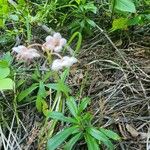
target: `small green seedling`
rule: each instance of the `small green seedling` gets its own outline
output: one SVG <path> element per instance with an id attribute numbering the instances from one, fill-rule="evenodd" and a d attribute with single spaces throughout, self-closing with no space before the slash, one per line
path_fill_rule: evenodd
<path id="1" fill-rule="evenodd" d="M 115 133 L 113 131 L 102 128 L 98 128 L 100 129 L 94 127 L 91 122 L 93 117 L 92 116 L 91 114 L 87 112 L 83 112 L 86 108 L 90 101 L 90 99 L 88 98 L 84 98 L 82 99 L 80 104 L 77 105 L 77 104 L 74 98 L 72 97 L 70 97 L 67 101 L 67 106 L 72 116 L 73 117 L 67 117 L 62 114 L 63 113 L 57 112 L 48 112 L 47 116 L 53 119 L 62 121 L 68 123 L 68 127 L 59 132 L 54 136 L 48 140 L 48 145 L 47 143 L 48 149 L 49 150 L 54 150 L 60 146 L 64 141 L 67 141 L 65 145 L 64 146 L 64 150 L 72 150 L 75 145 L 79 140 L 84 139 L 87 145 L 88 149 L 89 150 L 99 150 L 101 145 L 104 144 L 109 150 L 113 150 L 114 148 L 114 146 L 110 140 L 110 139 L 115 140 L 120 140 L 120 137 Z M 66 140 L 69 139 L 68 141 Z"/>

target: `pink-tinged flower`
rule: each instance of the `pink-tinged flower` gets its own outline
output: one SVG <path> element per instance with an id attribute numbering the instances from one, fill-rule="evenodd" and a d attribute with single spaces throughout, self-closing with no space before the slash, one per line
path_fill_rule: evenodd
<path id="1" fill-rule="evenodd" d="M 52 36 L 48 36 L 46 37 L 46 41 L 43 45 L 44 48 L 57 52 L 60 52 L 67 42 L 66 39 L 62 38 L 61 34 L 59 33 L 54 33 L 54 35 Z"/>
<path id="2" fill-rule="evenodd" d="M 19 59 L 22 60 L 27 60 L 25 61 L 29 60 L 32 60 L 33 58 L 40 57 L 40 55 L 37 50 L 32 48 L 28 48 L 22 45 L 20 45 L 20 46 L 12 48 L 13 52 L 17 53 L 17 56 L 16 56 L 19 61 Z"/>
<path id="3" fill-rule="evenodd" d="M 70 67 L 75 63 L 78 61 L 75 57 L 64 56 L 62 59 L 57 59 L 53 61 L 51 69 L 55 71 L 58 71 L 64 68 L 65 67 Z"/>

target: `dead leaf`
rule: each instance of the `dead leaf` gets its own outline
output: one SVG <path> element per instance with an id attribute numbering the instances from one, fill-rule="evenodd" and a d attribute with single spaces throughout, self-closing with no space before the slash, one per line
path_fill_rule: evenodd
<path id="1" fill-rule="evenodd" d="M 126 124 L 126 128 L 129 133 L 130 133 L 132 137 L 137 137 L 139 134 L 139 132 L 131 126 L 128 124 Z"/>
<path id="2" fill-rule="evenodd" d="M 142 139 L 147 139 L 148 135 L 148 133 L 140 132 L 139 132 L 141 140 Z"/>

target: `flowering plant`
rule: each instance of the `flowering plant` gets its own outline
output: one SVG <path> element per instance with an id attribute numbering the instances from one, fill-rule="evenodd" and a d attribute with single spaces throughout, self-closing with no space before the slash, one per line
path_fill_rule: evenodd
<path id="1" fill-rule="evenodd" d="M 65 46 L 67 42 L 67 41 L 64 37 L 63 39 L 60 33 L 54 33 L 53 36 L 50 35 L 46 37 L 45 41 L 47 41 L 42 45 L 37 43 L 35 44 L 30 45 L 27 47 L 26 47 L 22 45 L 18 46 L 19 47 L 14 47 L 12 48 L 13 52 L 17 53 L 16 57 L 18 61 L 19 60 L 27 61 L 31 61 L 35 58 L 41 57 L 41 55 L 38 51 L 37 49 L 31 47 L 37 46 L 41 47 L 44 53 L 45 52 L 46 52 L 48 56 L 48 58 L 50 58 L 49 56 L 55 55 L 56 56 L 60 58 L 58 59 L 53 59 L 52 63 L 51 64 L 51 69 L 54 71 L 58 71 L 66 67 L 70 67 L 75 63 L 77 62 L 77 59 L 74 57 L 65 56 L 63 57 L 59 54 Z"/>

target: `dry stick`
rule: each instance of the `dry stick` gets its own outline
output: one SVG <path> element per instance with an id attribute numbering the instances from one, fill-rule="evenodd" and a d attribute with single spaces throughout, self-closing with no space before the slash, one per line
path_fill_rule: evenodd
<path id="1" fill-rule="evenodd" d="M 117 52 L 122 59 L 125 63 L 135 76 L 135 77 L 138 81 L 140 84 L 142 88 L 144 96 L 145 96 L 145 99 L 147 97 L 145 91 L 146 90 L 143 90 L 144 89 L 140 79 L 139 78 L 134 71 L 130 65 L 126 60 L 122 54 L 116 46 L 109 37 L 104 30 L 97 25 L 95 26 L 100 30 L 103 35 L 104 33 L 104 35 L 113 47 Z M 127 79 L 126 75 L 125 78 Z"/>
<path id="2" fill-rule="evenodd" d="M 122 54 L 118 49 L 116 46 L 109 37 L 106 33 L 106 31 L 105 33 L 103 29 L 101 29 L 97 24 L 97 28 L 101 31 L 102 35 L 103 33 L 104 35 L 108 40 L 113 47 L 117 52 L 125 63 L 133 73 L 137 76 L 130 65 L 126 60 Z"/>
<path id="3" fill-rule="evenodd" d="M 50 28 L 43 24 L 39 23 L 38 24 L 39 28 L 40 27 L 45 31 L 50 34 L 52 34 L 57 33 L 51 28 Z M 65 47 L 69 52 L 72 56 L 74 53 L 74 51 L 70 46 L 66 45 L 66 47 Z"/>

